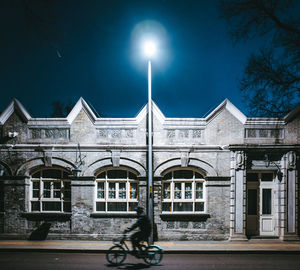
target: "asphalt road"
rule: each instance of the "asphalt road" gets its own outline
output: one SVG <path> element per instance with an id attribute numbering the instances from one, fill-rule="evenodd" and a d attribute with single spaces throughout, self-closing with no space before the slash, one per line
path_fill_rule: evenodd
<path id="1" fill-rule="evenodd" d="M 299 254 L 189 254 L 165 254 L 163 260 L 159 265 L 150 267 L 141 260 L 128 256 L 124 263 L 118 267 L 108 265 L 105 258 L 105 254 L 87 253 L 57 253 L 35 252 L 0 252 L 0 270 L 7 270 L 71 270 L 116 269 L 145 269 L 149 268 L 157 270 L 173 269 L 184 270 L 191 270 L 195 269 L 204 270 L 208 269 L 219 270 L 240 270 L 247 269 L 256 270 L 260 269 L 265 270 L 300 270 L 300 258 Z"/>

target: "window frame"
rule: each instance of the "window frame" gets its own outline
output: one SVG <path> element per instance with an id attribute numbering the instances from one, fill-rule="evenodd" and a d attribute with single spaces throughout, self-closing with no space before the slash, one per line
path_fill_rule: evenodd
<path id="1" fill-rule="evenodd" d="M 29 199 L 29 212 L 32 213 L 72 213 L 71 207 L 71 180 L 63 176 L 69 172 L 61 168 L 44 168 L 33 171 L 30 176 Z M 43 177 L 43 171 L 47 170 L 59 171 L 61 178 Z M 60 203 L 60 210 L 44 210 L 44 203 L 52 203 L 54 202 Z M 50 189 L 46 189 L 50 191 L 50 197 L 44 197 L 45 191 L 45 182 L 50 182 Z M 37 202 L 39 203 L 39 210 L 33 210 L 32 203 Z M 70 211 L 65 211 L 65 204 L 70 203 L 69 207 Z M 60 183 L 60 189 L 55 188 L 53 183 Z M 60 191 L 60 197 L 55 197 L 55 192 Z M 33 183 L 38 183 L 38 189 L 33 187 Z M 70 183 L 69 189 L 65 189 L 66 183 Z M 34 190 L 38 190 L 38 198 L 34 194 Z M 65 193 L 69 191 L 70 196 L 65 198 Z M 33 177 L 36 173 L 40 173 L 40 177 Z"/>
<path id="2" fill-rule="evenodd" d="M 206 191 L 205 180 L 203 174 L 197 170 L 191 168 L 183 169 L 179 168 L 170 170 L 165 173 L 163 178 L 171 172 L 171 178 L 165 179 L 162 180 L 162 194 L 161 198 L 162 208 L 162 214 L 205 214 L 207 209 Z M 192 211 L 177 211 L 173 208 L 175 203 L 192 203 Z M 174 171 L 186 171 L 193 171 L 193 177 L 188 179 L 182 178 L 174 178 Z M 196 196 L 196 191 L 197 193 L 196 187 L 197 183 L 202 183 L 202 198 L 197 200 Z M 181 198 L 175 198 L 175 183 L 181 183 Z M 187 192 L 191 191 L 192 197 L 186 199 L 185 192 L 188 191 L 185 189 L 187 183 L 191 183 L 191 189 Z M 165 185 L 169 183 L 170 187 L 169 190 L 170 194 L 169 198 L 165 199 Z M 170 203 L 171 207 L 170 211 L 164 211 L 163 203 Z M 196 203 L 203 203 L 203 211 L 196 211 Z M 202 177 L 196 177 L 196 173 Z"/>
<path id="3" fill-rule="evenodd" d="M 139 182 L 137 179 L 137 173 L 127 168 L 107 168 L 98 172 L 95 177 L 94 208 L 94 213 L 121 214 L 135 214 L 135 210 L 130 208 L 130 204 L 134 204 L 138 205 L 139 197 Z M 117 211 L 109 210 L 108 203 L 126 203 L 126 211 Z M 118 171 L 118 170 L 126 172 L 126 178 L 108 178 L 108 172 L 113 170 Z M 109 198 L 109 184 L 114 182 L 115 186 L 115 198 Z M 120 184 L 122 184 L 125 183 L 125 194 L 126 194 L 125 198 L 120 198 Z M 131 185 L 132 183 L 136 185 L 136 189 L 135 190 L 136 194 L 135 198 L 131 198 Z M 104 210 L 97 210 L 97 203 L 104 203 Z M 98 191 L 104 192 L 104 198 L 98 198 Z M 104 183 L 103 186 L 104 190 L 98 188 L 98 183 Z M 105 178 L 98 178 L 99 175 L 103 174 L 105 172 Z M 130 178 L 131 174 L 133 174 L 135 179 Z"/>

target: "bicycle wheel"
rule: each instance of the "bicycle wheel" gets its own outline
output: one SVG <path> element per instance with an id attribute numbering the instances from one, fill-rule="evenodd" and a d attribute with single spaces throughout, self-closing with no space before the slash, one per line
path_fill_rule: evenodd
<path id="1" fill-rule="evenodd" d="M 163 255 L 163 251 L 160 247 L 153 245 L 152 245 L 147 248 L 146 253 L 144 259 L 145 262 L 150 265 L 155 265 L 159 263 L 162 259 Z"/>
<path id="2" fill-rule="evenodd" d="M 109 263 L 114 265 L 118 265 L 122 263 L 126 258 L 127 254 L 125 250 L 122 246 L 116 245 L 115 245 L 108 250 L 106 254 L 106 258 Z"/>

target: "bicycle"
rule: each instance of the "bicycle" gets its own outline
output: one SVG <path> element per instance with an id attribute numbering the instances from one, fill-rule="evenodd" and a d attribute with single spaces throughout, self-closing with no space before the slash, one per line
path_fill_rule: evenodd
<path id="1" fill-rule="evenodd" d="M 132 254 L 133 256 L 133 253 L 128 246 L 126 242 L 127 238 L 126 234 L 123 234 L 122 238 L 116 239 L 113 240 L 114 245 L 108 250 L 106 254 L 106 258 L 109 263 L 113 265 L 119 265 L 124 262 L 127 256 L 127 254 Z M 148 245 L 148 242 L 147 245 L 143 244 L 140 245 L 140 251 L 136 257 L 139 258 L 143 259 L 147 264 L 152 265 L 156 265 L 161 262 L 163 255 L 163 249 L 157 245 Z"/>

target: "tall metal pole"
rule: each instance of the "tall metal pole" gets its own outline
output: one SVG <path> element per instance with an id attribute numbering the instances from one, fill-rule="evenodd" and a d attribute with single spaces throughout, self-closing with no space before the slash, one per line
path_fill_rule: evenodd
<path id="1" fill-rule="evenodd" d="M 151 222 L 152 228 L 154 223 L 153 220 L 153 172 L 152 157 L 153 159 L 152 150 L 152 100 L 151 79 L 151 62 L 152 61 L 148 60 L 148 187 L 147 191 L 148 203 L 148 216 Z M 153 231 L 149 239 L 150 244 L 154 243 L 153 242 Z"/>

